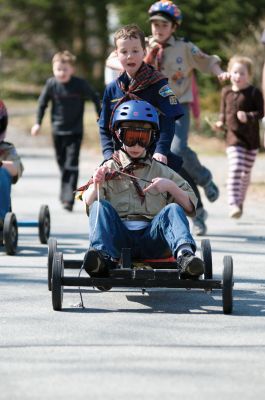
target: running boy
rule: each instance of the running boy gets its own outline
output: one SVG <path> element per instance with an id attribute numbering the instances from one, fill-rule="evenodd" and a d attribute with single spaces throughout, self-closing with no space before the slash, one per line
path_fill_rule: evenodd
<path id="1" fill-rule="evenodd" d="M 220 58 L 216 56 L 210 56 L 202 52 L 198 47 L 182 38 L 175 38 L 174 33 L 180 27 L 182 19 L 182 14 L 179 8 L 171 1 L 162 1 L 155 2 L 150 8 L 149 12 L 152 34 L 148 39 L 147 56 L 144 60 L 149 64 L 153 65 L 165 75 L 169 80 L 169 84 L 184 110 L 184 115 L 180 120 L 176 121 L 175 132 L 171 147 L 171 151 L 175 154 L 180 155 L 183 159 L 183 168 L 187 170 L 197 185 L 202 186 L 209 201 L 213 202 L 219 197 L 219 190 L 213 181 L 211 172 L 204 166 L 200 162 L 196 154 L 188 145 L 188 136 L 190 125 L 190 104 L 193 100 L 192 89 L 192 74 L 194 69 L 217 76 L 219 80 L 226 80 L 229 76 L 220 67 Z M 203 224 L 206 214 L 202 207 L 197 210 L 198 223 Z M 193 223 L 197 223 L 195 219 Z"/>
<path id="2" fill-rule="evenodd" d="M 229 215 L 232 218 L 240 218 L 243 211 L 243 206 L 250 180 L 251 172 L 260 145 L 259 126 L 259 120 L 261 120 L 264 114 L 263 109 L 264 105 L 261 91 L 250 84 L 253 66 L 252 60 L 247 57 L 239 56 L 235 56 L 230 59 L 228 66 L 228 70 L 230 74 L 231 86 L 227 86 L 222 89 L 221 100 L 221 110 L 220 119 L 215 124 L 216 129 L 224 129 L 226 132 L 226 143 L 227 147 L 226 151 L 228 159 L 228 178 L 227 187 L 228 193 Z"/>
<path id="3" fill-rule="evenodd" d="M 4 219 L 6 214 L 10 211 L 11 205 L 11 185 L 16 183 L 21 176 L 23 171 L 23 166 L 15 148 L 14 145 L 8 142 L 4 141 L 6 135 L 6 131 L 8 124 L 8 116 L 6 108 L 3 102 L 0 99 L 0 231 L 2 231 Z"/>
<path id="4" fill-rule="evenodd" d="M 37 123 L 32 127 L 31 132 L 32 136 L 37 135 L 40 130 L 41 123 L 47 106 L 50 101 L 52 102 L 51 115 L 53 139 L 57 162 L 59 166 L 61 174 L 61 180 L 60 199 L 65 210 L 72 211 L 74 202 L 74 196 L 73 192 L 77 185 L 79 170 L 79 156 L 81 144 L 83 136 L 83 124 L 84 106 L 86 100 L 93 100 L 98 116 L 100 112 L 100 104 L 99 97 L 90 86 L 87 81 L 74 75 L 75 56 L 68 51 L 63 51 L 55 54 L 52 61 L 53 72 L 54 76 L 48 79 L 39 98 L 37 117 Z"/>
<path id="5" fill-rule="evenodd" d="M 171 254 L 178 260 L 183 277 L 197 277 L 204 272 L 204 265 L 201 259 L 194 255 L 196 247 L 195 243 L 190 233 L 188 221 L 185 214 L 191 215 L 195 213 L 197 199 L 187 182 L 171 169 L 154 159 L 150 154 L 150 147 L 158 135 L 159 125 L 159 119 L 155 108 L 145 101 L 137 100 L 131 100 L 121 104 L 115 109 L 111 124 L 111 130 L 119 150 L 113 154 L 112 158 L 99 167 L 95 172 L 88 188 L 83 195 L 83 199 L 90 208 L 89 221 L 91 235 L 90 240 L 91 248 L 87 251 L 84 261 L 84 268 L 90 276 L 107 276 L 109 268 L 114 268 L 121 255 L 122 248 L 131 248 L 133 258 L 159 258 Z"/>

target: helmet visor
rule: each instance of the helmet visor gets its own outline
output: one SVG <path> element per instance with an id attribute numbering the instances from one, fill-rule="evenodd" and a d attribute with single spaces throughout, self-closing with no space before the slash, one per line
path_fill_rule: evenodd
<path id="1" fill-rule="evenodd" d="M 123 127 L 118 130 L 118 135 L 121 142 L 125 145 L 129 147 L 135 146 L 137 144 L 143 148 L 147 148 L 150 144 L 152 140 L 153 136 L 153 130 L 151 129 L 142 128 L 128 127 Z"/>

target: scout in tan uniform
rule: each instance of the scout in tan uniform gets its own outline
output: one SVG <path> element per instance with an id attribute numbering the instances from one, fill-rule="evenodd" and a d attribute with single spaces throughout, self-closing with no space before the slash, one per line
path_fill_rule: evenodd
<path id="1" fill-rule="evenodd" d="M 8 117 L 6 108 L 3 102 L 0 99 L 0 229 L 2 229 L 4 220 L 6 213 L 10 211 L 11 201 L 10 195 L 11 193 L 11 184 L 16 183 L 21 176 L 23 171 L 23 166 L 13 144 L 4 141 L 6 135 L 6 131 L 8 122 Z"/>
<path id="2" fill-rule="evenodd" d="M 183 167 L 191 176 L 197 185 L 202 186 L 209 201 L 213 202 L 218 198 L 219 194 L 218 188 L 213 182 L 211 172 L 204 166 L 199 161 L 196 153 L 188 147 L 188 137 L 190 121 L 190 104 L 193 100 L 192 91 L 192 73 L 194 69 L 198 70 L 204 73 L 216 75 L 221 81 L 226 79 L 230 76 L 220 68 L 220 58 L 214 55 L 210 56 L 201 51 L 197 46 L 192 43 L 180 38 L 176 38 L 172 35 L 181 24 L 182 16 L 180 9 L 171 1 L 157 1 L 150 7 L 149 12 L 151 24 L 152 36 L 148 38 L 148 54 L 146 58 L 146 62 L 154 66 L 169 78 L 169 84 L 184 109 L 184 115 L 180 120 L 175 122 L 175 133 L 170 150 L 183 158 Z M 207 215 L 201 203 L 197 210 L 197 216 L 193 221 L 195 225 L 195 232 L 203 235 L 206 231 L 206 226 L 204 221 Z"/>
<path id="3" fill-rule="evenodd" d="M 195 255 L 196 246 L 189 230 L 189 226 L 186 214 L 192 216 L 195 212 L 197 200 L 190 186 L 174 171 L 151 157 L 149 153 L 149 147 L 158 136 L 159 122 L 158 115 L 155 108 L 146 101 L 138 100 L 130 100 L 119 105 L 114 112 L 112 123 L 112 133 L 117 145 L 120 149 L 112 157 L 96 170 L 83 195 L 83 199 L 90 208 L 89 212 L 90 236 L 90 248 L 85 255 L 84 268 L 92 276 L 107 276 L 109 268 L 114 268 L 121 255 L 122 248 L 131 248 L 132 258 L 159 258 L 172 254 L 179 262 L 183 276 L 199 276 L 204 272 L 204 266 L 202 260 Z"/>

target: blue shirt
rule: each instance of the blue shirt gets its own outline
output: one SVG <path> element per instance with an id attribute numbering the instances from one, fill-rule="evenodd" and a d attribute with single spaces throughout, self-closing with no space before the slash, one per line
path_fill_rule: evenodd
<path id="1" fill-rule="evenodd" d="M 165 78 L 136 93 L 137 96 L 153 105 L 157 110 L 159 114 L 160 132 L 160 136 L 155 148 L 154 152 L 164 154 L 166 157 L 169 152 L 175 129 L 174 121 L 183 115 L 183 111 L 174 94 L 168 85 L 166 77 Z M 118 101 L 123 98 L 125 94 L 121 89 L 119 85 L 119 81 L 123 82 L 126 88 L 130 82 L 128 75 L 124 72 L 117 80 L 113 81 L 106 87 L 103 98 L 102 108 L 99 121 L 100 135 L 102 150 L 104 158 L 109 159 L 112 155 L 114 150 L 114 146 L 111 133 L 109 129 L 109 124 L 112 112 Z"/>

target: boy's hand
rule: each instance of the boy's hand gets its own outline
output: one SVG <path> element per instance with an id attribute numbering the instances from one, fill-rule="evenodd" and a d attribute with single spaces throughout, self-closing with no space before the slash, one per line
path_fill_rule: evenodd
<path id="1" fill-rule="evenodd" d="M 167 157 L 164 155 L 160 153 L 154 153 L 153 158 L 160 162 L 161 162 L 167 165 Z"/>
<path id="2" fill-rule="evenodd" d="M 40 126 L 39 124 L 35 124 L 31 129 L 31 134 L 32 136 L 36 136 L 39 132 L 40 130 Z"/>
<path id="3" fill-rule="evenodd" d="M 164 178 L 154 178 L 153 180 L 152 178 L 152 183 L 146 187 L 143 191 L 146 192 L 152 189 L 156 189 L 159 193 L 168 192 L 166 191 L 170 192 L 170 187 L 172 186 L 172 182 L 174 184 L 171 180 Z"/>
<path id="4" fill-rule="evenodd" d="M 230 73 L 228 72 L 223 71 L 217 75 L 217 79 L 218 78 L 220 82 L 223 82 L 230 79 Z"/>
<path id="5" fill-rule="evenodd" d="M 237 113 L 237 117 L 240 122 L 245 123 L 247 122 L 247 117 L 246 112 L 242 111 L 238 111 Z"/>
<path id="6" fill-rule="evenodd" d="M 213 125 L 213 129 L 217 131 L 219 131 L 223 129 L 224 125 L 222 121 L 216 121 Z"/>
<path id="7" fill-rule="evenodd" d="M 105 166 L 101 166 L 95 170 L 95 172 L 93 176 L 93 180 L 94 184 L 100 184 L 104 183 L 105 179 L 105 176 L 108 171 L 109 173 L 109 168 Z"/>

